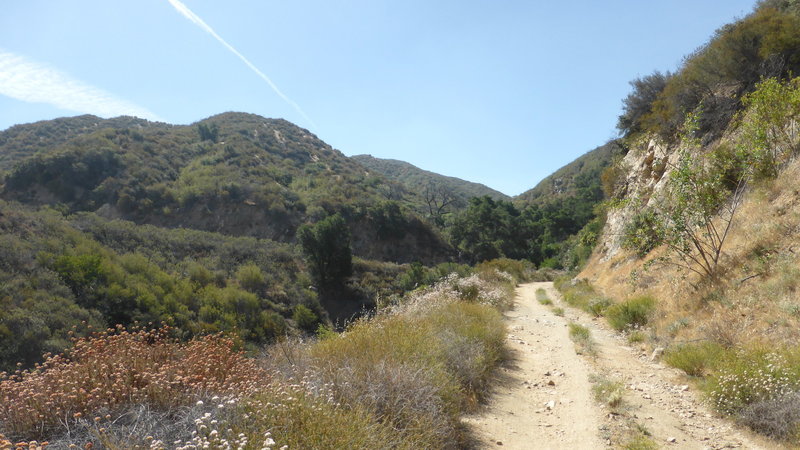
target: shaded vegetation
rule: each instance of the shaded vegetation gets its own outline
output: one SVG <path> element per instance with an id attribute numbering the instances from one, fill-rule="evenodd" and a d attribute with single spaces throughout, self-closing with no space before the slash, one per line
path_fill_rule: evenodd
<path id="1" fill-rule="evenodd" d="M 234 333 L 250 347 L 271 342 L 277 337 L 301 331 L 314 332 L 319 323 L 342 320 L 374 307 L 378 298 L 393 298 L 414 287 L 407 281 L 411 266 L 355 260 L 353 275 L 338 280 L 345 286 L 346 295 L 321 299 L 313 288 L 314 282 L 298 246 L 248 237 L 231 237 L 220 234 L 186 229 L 168 229 L 118 220 L 110 221 L 91 213 L 81 213 L 66 217 L 53 210 L 33 210 L 19 204 L 0 201 L 0 353 L 0 370 L 9 370 L 18 362 L 30 367 L 43 353 L 60 351 L 69 346 L 69 336 L 74 332 L 81 334 L 119 324 L 169 324 L 177 336 L 184 338 L 221 331 Z M 444 265 L 437 268 L 420 268 L 419 282 L 429 284 L 453 266 Z"/>
<path id="2" fill-rule="evenodd" d="M 574 269 L 583 265 L 590 255 L 604 226 L 605 218 L 602 202 L 609 197 L 603 185 L 603 176 L 626 151 L 619 141 L 611 141 L 580 157 L 543 180 L 534 188 L 516 197 L 512 206 L 497 201 L 496 206 L 471 201 L 469 208 L 456 216 L 450 229 L 454 245 L 466 255 L 477 260 L 505 255 L 509 257 L 529 260 L 542 267 Z M 513 227 L 516 241 L 503 238 L 503 232 Z M 468 229 L 476 227 L 476 223 L 484 223 L 485 230 L 482 235 Z M 486 212 L 487 206 L 496 211 L 494 220 Z M 514 247 L 511 251 L 504 247 Z"/>
<path id="3" fill-rule="evenodd" d="M 535 203 L 522 207 L 510 202 L 493 200 L 488 197 L 472 198 L 467 209 L 456 215 L 448 230 L 453 244 L 461 253 L 462 257 L 474 262 L 502 257 L 528 260 L 540 267 L 561 268 L 576 268 L 588 258 L 602 228 L 604 218 L 597 208 L 603 196 L 599 180 L 584 176 L 576 188 L 574 195 L 558 197 L 541 204 Z"/>
<path id="4" fill-rule="evenodd" d="M 333 215 L 311 226 L 305 225 L 298 230 L 298 240 L 312 268 L 312 273 L 322 288 L 340 287 L 352 273 L 352 256 L 350 246 L 350 235 L 343 218 L 339 215 Z"/>

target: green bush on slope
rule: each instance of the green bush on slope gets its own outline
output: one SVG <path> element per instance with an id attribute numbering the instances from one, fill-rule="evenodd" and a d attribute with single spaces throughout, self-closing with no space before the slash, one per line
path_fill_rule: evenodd
<path id="1" fill-rule="evenodd" d="M 650 319 L 655 308 L 655 300 L 651 297 L 646 296 L 642 297 L 638 297 L 619 303 L 613 305 L 607 308 L 604 313 L 610 325 L 617 331 L 622 331 L 645 326 Z"/>
<path id="2" fill-rule="evenodd" d="M 183 345 L 156 332 L 105 334 L 84 340 L 71 358 L 56 357 L 38 370 L 21 372 L 0 380 L 0 431 L 17 439 L 47 438 L 60 445 L 93 443 L 97 446 L 136 443 L 159 446 L 166 442 L 215 447 L 225 441 L 238 445 L 289 446 L 324 448 L 351 446 L 359 448 L 446 448 L 465 442 L 459 415 L 473 408 L 486 393 L 491 371 L 505 356 L 505 328 L 498 307 L 509 304 L 515 279 L 495 274 L 492 283 L 475 274 L 467 278 L 452 276 L 429 288 L 416 291 L 405 301 L 374 316 L 356 321 L 343 334 L 324 333 L 318 342 L 279 344 L 261 360 L 248 359 L 233 350 L 233 340 L 207 337 Z M 39 415 L 27 414 L 34 405 L 49 421 L 41 427 Z M 49 408 L 40 398 L 57 398 L 59 408 Z M 289 360 L 290 366 L 282 372 L 280 360 Z M 37 397 L 29 396 L 31 387 L 36 387 Z M 65 425 L 70 433 L 58 434 Z M 84 376 L 88 369 L 97 376 Z M 468 291 L 470 301 L 461 300 Z M 118 366 L 124 359 L 132 364 Z"/>

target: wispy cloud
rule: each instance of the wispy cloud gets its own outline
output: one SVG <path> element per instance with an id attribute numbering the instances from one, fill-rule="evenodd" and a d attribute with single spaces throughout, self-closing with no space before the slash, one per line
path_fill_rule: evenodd
<path id="1" fill-rule="evenodd" d="M 167 0 L 179 13 L 213 37 L 242 61 L 254 72 L 268 84 L 277 95 L 290 105 L 310 123 L 315 126 L 314 122 L 310 118 L 299 106 L 299 105 L 285 95 L 270 78 L 266 75 L 253 64 L 243 55 L 221 37 L 204 21 L 179 0 Z"/>
<path id="2" fill-rule="evenodd" d="M 60 108 L 78 112 L 89 113 L 104 117 L 112 117 L 122 115 L 129 115 L 154 120 L 159 120 L 158 116 L 146 109 L 119 98 L 107 92 L 70 77 L 69 75 L 49 66 L 0 49 L 0 94 L 27 102 L 44 103 Z"/>

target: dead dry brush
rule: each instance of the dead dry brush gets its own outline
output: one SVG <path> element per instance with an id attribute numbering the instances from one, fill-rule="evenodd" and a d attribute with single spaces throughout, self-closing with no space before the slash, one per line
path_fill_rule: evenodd
<path id="1" fill-rule="evenodd" d="M 0 424 L 9 435 L 42 436 L 56 427 L 65 426 L 95 411 L 112 411 L 124 405 L 147 404 L 164 410 L 190 403 L 196 397 L 212 394 L 248 393 L 269 379 L 268 374 L 240 352 L 234 350 L 234 340 L 220 335 L 206 336 L 183 344 L 169 337 L 169 328 L 147 331 L 128 331 L 120 327 L 76 340 L 73 349 L 63 355 L 51 356 L 31 370 L 20 371 L 0 376 Z"/>

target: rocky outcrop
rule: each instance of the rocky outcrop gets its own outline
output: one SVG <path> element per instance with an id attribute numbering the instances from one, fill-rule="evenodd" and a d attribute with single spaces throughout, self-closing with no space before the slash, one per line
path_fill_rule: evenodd
<path id="1" fill-rule="evenodd" d="M 634 216 L 643 209 L 649 206 L 654 206 L 661 199 L 672 167 L 676 165 L 679 153 L 676 147 L 669 147 L 653 139 L 634 145 L 621 162 L 624 179 L 618 183 L 618 202 L 616 206 L 609 209 L 605 228 L 597 248 L 602 256 L 602 260 L 606 261 L 619 253 L 621 249 L 621 240 L 625 227 Z"/>

